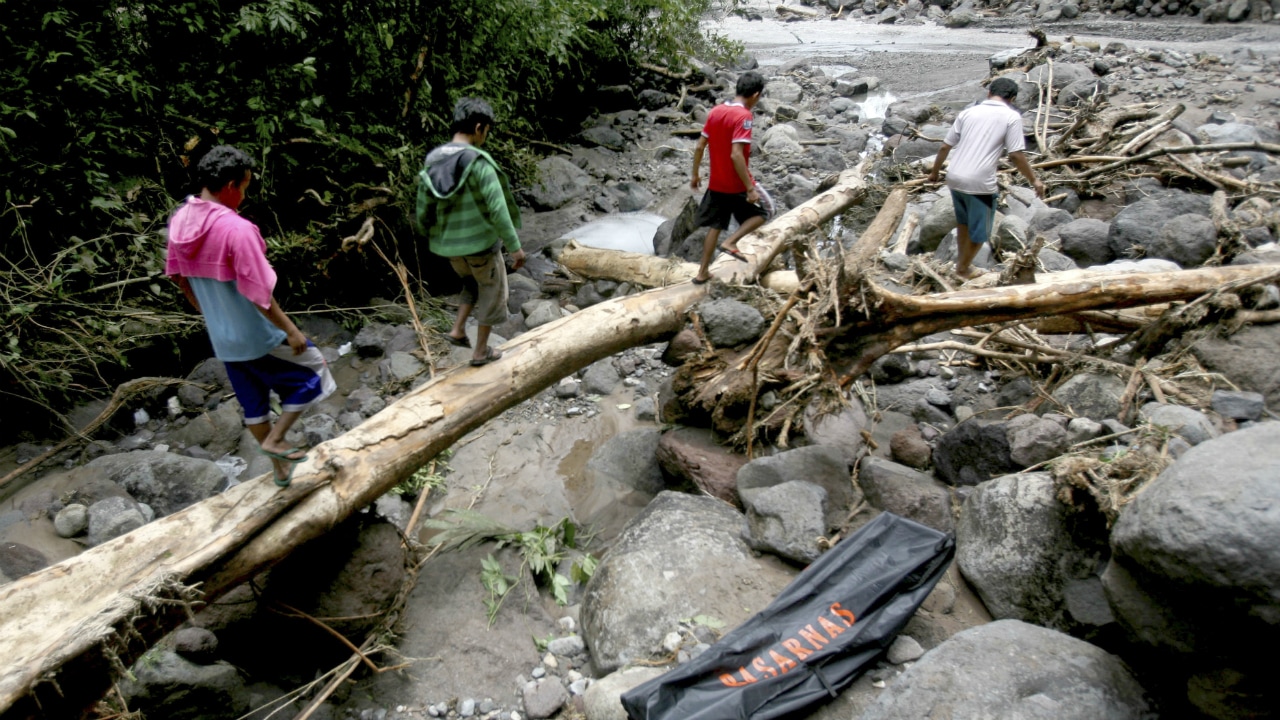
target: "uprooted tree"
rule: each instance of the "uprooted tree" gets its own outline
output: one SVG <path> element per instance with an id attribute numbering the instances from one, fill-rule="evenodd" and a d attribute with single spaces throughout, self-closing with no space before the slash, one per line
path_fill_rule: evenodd
<path id="1" fill-rule="evenodd" d="M 439 374 L 345 435 L 314 448 L 289 489 L 277 490 L 264 476 L 0 588 L 0 717 L 69 717 L 95 701 L 148 646 L 183 622 L 193 610 L 264 570 L 366 506 L 474 428 L 564 376 L 623 349 L 668 338 L 680 330 L 709 288 L 685 282 L 692 268 L 653 259 L 604 254 L 570 247 L 560 257 L 565 266 L 584 275 L 613 273 L 661 287 L 604 302 L 524 334 L 505 345 L 503 359 L 482 367 L 461 367 Z M 722 427 L 752 438 L 756 428 L 782 428 L 792 422 L 788 402 L 756 421 L 755 397 L 765 385 L 800 392 L 847 386 L 879 356 L 939 330 L 1052 316 L 1086 322 L 1100 310 L 1190 299 L 1221 288 L 1271 278 L 1275 267 L 1251 266 L 1123 276 L 1078 275 L 1037 284 L 912 295 L 891 292 L 878 285 L 871 269 L 906 200 L 893 194 L 876 221 L 837 263 L 821 260 L 813 242 L 827 222 L 864 196 L 865 182 L 862 168 L 843 173 L 830 189 L 782 216 L 739 244 L 751 261 L 717 264 L 712 270 L 722 284 L 747 285 L 788 251 L 798 271 L 791 275 L 775 273 L 770 285 L 788 289 L 771 328 L 753 349 L 712 353 L 681 370 L 687 395 Z M 1031 357 L 1051 349 L 1031 347 Z"/>

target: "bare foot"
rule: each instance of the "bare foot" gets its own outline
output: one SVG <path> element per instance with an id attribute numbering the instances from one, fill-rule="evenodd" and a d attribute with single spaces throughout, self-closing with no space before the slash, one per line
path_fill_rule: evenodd
<path id="1" fill-rule="evenodd" d="M 957 267 L 955 271 L 956 275 L 961 278 L 967 280 L 981 276 L 983 273 L 982 271 L 972 267 L 963 269 Z"/>

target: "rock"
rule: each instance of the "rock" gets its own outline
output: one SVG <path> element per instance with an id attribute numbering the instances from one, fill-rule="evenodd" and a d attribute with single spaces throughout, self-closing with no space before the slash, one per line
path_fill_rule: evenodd
<path id="1" fill-rule="evenodd" d="M 569 694 L 559 677 L 551 676 L 525 686 L 522 691 L 522 698 L 526 717 L 532 720 L 540 720 L 554 716 L 565 704 L 569 699 Z"/>
<path id="2" fill-rule="evenodd" d="M 575 377 L 564 378 L 555 386 L 553 390 L 555 397 L 563 399 L 578 397 L 580 394 L 580 383 Z"/>
<path id="3" fill-rule="evenodd" d="M 1120 409 L 1120 403 L 1126 383 L 1115 376 L 1097 373 L 1078 373 L 1055 390 L 1051 395 L 1054 400 L 1077 415 L 1101 422 L 1115 417 Z"/>
<path id="4" fill-rule="evenodd" d="M 1103 434 L 1103 428 L 1102 424 L 1088 418 L 1078 417 L 1070 420 L 1066 432 L 1066 441 L 1069 446 L 1097 438 Z"/>
<path id="5" fill-rule="evenodd" d="M 848 465 L 852 465 L 865 443 L 862 434 L 863 430 L 869 428 L 867 416 L 860 400 L 851 398 L 847 404 L 837 412 L 821 413 L 817 402 L 812 402 L 806 407 L 803 417 L 805 437 L 811 445 L 830 447 L 836 450 Z M 837 501 L 838 496 L 832 495 L 832 501 Z"/>
<path id="6" fill-rule="evenodd" d="M 85 532 L 88 527 L 88 509 L 84 504 L 73 503 L 68 505 L 58 512 L 54 519 L 55 530 L 61 538 L 69 538 L 77 536 Z"/>
<path id="7" fill-rule="evenodd" d="M 740 489 L 739 494 L 746 511 L 748 528 L 747 541 L 754 549 L 775 554 L 803 565 L 810 563 L 821 555 L 822 549 L 818 544 L 818 539 L 826 535 L 825 509 L 826 491 L 820 486 L 800 479 L 770 486 L 751 489 Z"/>
<path id="8" fill-rule="evenodd" d="M 1049 248 L 1045 248 L 1039 252 L 1037 258 L 1040 264 L 1046 272 L 1059 272 L 1076 269 L 1078 268 L 1077 264 L 1070 258 Z"/>
<path id="9" fill-rule="evenodd" d="M 1074 260 L 1081 268 L 1107 263 L 1115 259 L 1115 253 L 1109 242 L 1109 223 L 1089 218 L 1079 218 L 1059 227 L 1058 231 L 1060 244 L 1063 253 Z"/>
<path id="10" fill-rule="evenodd" d="M 719 500 L 664 491 L 630 522 L 598 566 L 586 589 L 581 608 L 584 640 L 591 649 L 593 665 L 602 673 L 609 673 L 630 662 L 650 657 L 660 646 L 664 635 L 681 620 L 702 614 L 715 617 L 731 629 L 765 607 L 790 580 L 794 573 L 755 555 L 741 538 L 744 517 Z"/>
<path id="11" fill-rule="evenodd" d="M 864 94 L 879 88 L 879 79 L 874 77 L 845 75 L 836 79 L 834 90 L 836 95 L 846 98 Z"/>
<path id="12" fill-rule="evenodd" d="M 1260 419 L 1265 407 L 1265 399 L 1260 393 L 1243 391 L 1234 391 L 1214 390 L 1210 404 L 1213 411 L 1224 417 L 1240 421 L 1255 421 Z"/>
<path id="13" fill-rule="evenodd" d="M 1221 373 L 1229 380 L 1243 390 L 1257 392 L 1263 395 L 1268 406 L 1280 408 L 1280 363 L 1276 363 L 1276 348 L 1280 346 L 1280 324 L 1261 324 L 1247 327 L 1226 338 L 1213 333 L 1196 342 L 1192 347 L 1192 352 L 1207 370 Z"/>
<path id="14" fill-rule="evenodd" d="M 700 428 L 680 427 L 662 434 L 655 454 L 663 471 L 674 478 L 691 482 L 703 492 L 736 506 L 741 506 L 737 491 L 737 474 L 747 461 L 745 456 L 733 453 L 715 442 L 712 431 Z"/>
<path id="15" fill-rule="evenodd" d="M 145 502 L 161 516 L 169 515 L 212 495 L 227 482 L 227 477 L 215 462 L 164 452 L 145 450 L 112 455 L 105 455 L 85 466 L 83 470 L 110 480 L 126 490 L 137 502 Z"/>
<path id="16" fill-rule="evenodd" d="M 925 214 L 920 223 L 919 240 L 919 252 L 934 252 L 945 235 L 957 226 L 954 210 L 954 206 L 949 191 L 941 191 L 942 197 L 933 203 Z"/>
<path id="17" fill-rule="evenodd" d="M 643 507 L 666 486 L 656 453 L 661 434 L 658 428 L 641 428 L 620 433 L 610 438 L 596 448 L 588 460 L 584 469 L 584 487 L 593 489 L 591 494 L 575 504 L 575 518 L 579 523 L 594 525 L 606 537 L 620 531 L 626 521 L 634 515 L 638 507 Z"/>
<path id="18" fill-rule="evenodd" d="M 914 368 L 910 359 L 905 353 L 890 353 L 878 358 L 872 365 L 869 371 L 873 380 L 880 384 L 894 384 L 902 381 L 914 375 Z"/>
<path id="19" fill-rule="evenodd" d="M 1062 633 L 1015 620 L 1002 620 L 964 630 L 929 652 L 892 682 L 859 720 L 917 720 L 921 718 L 1018 718 L 1052 720 L 1150 720 L 1156 717 L 1142 689 L 1121 660 L 1095 646 Z"/>
<path id="20" fill-rule="evenodd" d="M 9 580 L 15 580 L 23 576 L 44 568 L 50 564 L 48 558 L 38 550 L 22 543 L 5 541 L 0 543 L 0 573 Z"/>
<path id="21" fill-rule="evenodd" d="M 153 649 L 145 654 L 131 669 L 132 678 L 125 678 L 119 684 L 120 693 L 131 709 L 142 710 L 148 717 L 161 717 L 173 720 L 233 720 L 249 709 L 243 699 L 244 682 L 236 668 L 226 663 L 198 665 L 169 650 Z"/>
<path id="22" fill-rule="evenodd" d="M 782 80 L 774 79 L 767 84 L 763 95 L 780 103 L 794 104 L 800 101 L 804 94 L 803 90 L 799 84 L 788 80 Z"/>
<path id="23" fill-rule="evenodd" d="M 1099 79 L 1093 77 L 1074 81 L 1061 89 L 1056 100 L 1061 106 L 1074 107 L 1086 105 L 1092 102 L 1095 96 L 1105 97 L 1107 93 L 1107 84 Z M 1095 69 L 1090 66 L 1090 70 Z"/>
<path id="24" fill-rule="evenodd" d="M 1091 80 L 1095 78 L 1092 69 L 1088 66 L 1080 63 L 1061 62 L 1052 64 L 1052 84 L 1055 89 L 1060 90 L 1076 82 L 1084 80 Z M 1045 83 L 1049 82 L 1050 68 L 1047 63 L 1036 66 L 1027 73 L 1027 81 L 1031 83 Z M 1021 105 L 1021 107 L 1034 107 L 1034 103 L 1029 105 Z"/>
<path id="25" fill-rule="evenodd" d="M 918 427 L 914 424 L 893 434 L 890 444 L 891 456 L 895 461 L 916 469 L 925 469 L 931 464 L 932 454 L 932 449 L 922 436 Z"/>
<path id="26" fill-rule="evenodd" d="M 570 657 L 578 655 L 586 651 L 585 643 L 581 636 L 573 635 L 564 637 L 555 639 L 548 643 L 547 650 L 556 655 L 564 657 Z"/>
<path id="27" fill-rule="evenodd" d="M 916 640 L 906 635 L 899 635 L 890 646 L 886 658 L 893 664 L 901 664 L 917 660 L 924 655 L 924 650 Z"/>
<path id="28" fill-rule="evenodd" d="M 593 126 L 582 131 L 579 137 L 586 147 L 602 147 L 617 151 L 623 151 L 626 147 L 626 141 L 622 134 L 613 128 L 606 126 Z"/>
<path id="29" fill-rule="evenodd" d="M 1217 244 L 1217 228 L 1209 218 L 1198 214 L 1185 214 L 1171 218 L 1161 226 L 1158 236 L 1146 246 L 1146 256 L 1171 260 L 1185 267 L 1196 267 L 1213 255 Z"/>
<path id="30" fill-rule="evenodd" d="M 528 200 L 535 209 L 541 211 L 555 210 L 583 196 L 592 183 L 590 176 L 571 161 L 561 156 L 553 155 L 538 162 L 537 182 L 528 192 Z"/>
<path id="31" fill-rule="evenodd" d="M 1009 455 L 1009 446 L 1004 422 L 970 420 L 959 424 L 939 438 L 933 453 L 936 474 L 939 478 L 952 485 L 976 485 L 991 478 L 1017 469 Z"/>
<path id="32" fill-rule="evenodd" d="M 949 28 L 961 28 L 969 26 L 980 19 L 980 16 L 968 6 L 961 6 L 961 7 L 949 13 L 944 21 L 944 25 Z"/>
<path id="33" fill-rule="evenodd" d="M 1214 694 L 1238 708 L 1222 717 L 1263 717 L 1262 708 L 1276 708 L 1280 697 L 1265 663 L 1240 663 L 1242 641 L 1268 648 L 1276 638 L 1280 607 L 1280 554 L 1273 539 L 1280 533 L 1280 483 L 1280 455 L 1274 451 L 1280 441 L 1280 423 L 1265 422 L 1208 441 L 1190 449 L 1124 506 L 1112 532 L 1113 557 L 1103 579 L 1117 619 L 1144 643 L 1161 654 L 1163 666 L 1174 672 L 1199 673 L 1192 695 Z"/>
<path id="34" fill-rule="evenodd" d="M 552 300 L 534 300 L 521 307 L 525 315 L 525 325 L 530 329 L 536 328 L 566 316 L 568 312 L 560 307 L 558 303 Z M 524 312 L 527 306 L 529 312 Z"/>
<path id="35" fill-rule="evenodd" d="M 218 643 L 216 635 L 207 629 L 200 627 L 185 627 L 173 633 L 170 638 L 173 651 L 184 658 L 198 664 L 206 665 L 212 663 L 216 658 Z"/>
<path id="36" fill-rule="evenodd" d="M 1028 467 L 1055 458 L 1066 449 L 1066 429 L 1057 422 L 1031 414 L 1026 414 L 1010 419 L 1006 431 L 1010 449 L 1010 457 L 1019 467 Z"/>
<path id="37" fill-rule="evenodd" d="M 146 521 L 142 511 L 137 502 L 125 497 L 116 497 L 104 498 L 88 507 L 88 533 L 86 546 L 93 547 L 125 534 L 144 525 Z"/>
<path id="38" fill-rule="evenodd" d="M 634 212 L 642 210 L 649 206 L 654 200 L 653 194 L 642 185 L 632 182 L 621 182 L 611 189 L 618 198 L 618 212 Z"/>
<path id="39" fill-rule="evenodd" d="M 716 347 L 733 347 L 755 339 L 762 333 L 767 323 L 759 311 L 749 305 L 733 299 L 718 299 L 699 303 L 698 310 L 702 318 L 708 340 Z"/>
<path id="40" fill-rule="evenodd" d="M 671 367 L 680 367 L 686 360 L 699 354 L 703 348 L 696 332 L 691 329 L 686 328 L 677 333 L 667 345 L 661 357 L 662 362 Z"/>
<path id="41" fill-rule="evenodd" d="M 340 435 L 342 431 L 337 422 L 332 416 L 322 413 L 315 413 L 304 417 L 295 425 L 295 430 L 302 435 L 307 446 L 314 446 L 328 441 Z M 394 355 L 407 355 L 401 352 Z"/>
<path id="42" fill-rule="evenodd" d="M 1092 589 L 1095 603 L 1079 602 L 1082 607 L 1106 606 L 1098 571 L 1107 556 L 1106 526 L 1100 515 L 1075 514 L 1057 498 L 1057 486 L 1049 473 L 1038 472 L 1004 476 L 978 485 L 964 503 L 957 526 L 957 562 L 962 573 L 982 597 L 993 618 L 1016 619 L 1075 634 L 1089 629 L 1094 616 L 1076 617 L 1070 611 L 1066 599 L 1068 586 L 1080 594 Z"/>
<path id="43" fill-rule="evenodd" d="M 191 418 L 185 426 L 171 430 L 168 439 L 172 446 L 183 445 L 187 447 L 203 446 L 216 456 L 220 456 L 235 449 L 243 424 L 243 414 L 238 402 L 228 401 L 221 403 L 212 411 Z"/>
<path id="44" fill-rule="evenodd" d="M 747 491 L 783 484 L 794 479 L 803 479 L 821 487 L 826 491 L 826 517 L 827 527 L 839 527 L 857 498 L 849 479 L 849 464 L 844 455 L 835 449 L 824 446 L 809 446 L 786 451 L 774 455 L 757 458 L 743 465 L 737 474 L 737 491 L 740 497 Z"/>
<path id="45" fill-rule="evenodd" d="M 1029 224 L 1031 230 L 1036 233 L 1044 233 L 1054 228 L 1073 222 L 1071 214 L 1063 210 L 1046 207 L 1036 207 Z"/>
<path id="46" fill-rule="evenodd" d="M 348 393 L 344 405 L 347 410 L 354 411 L 367 418 L 379 412 L 386 407 L 386 402 L 376 393 L 366 386 L 361 386 Z"/>
<path id="47" fill-rule="evenodd" d="M 932 478 L 899 464 L 873 456 L 864 458 L 859 467 L 858 482 L 866 500 L 872 507 L 901 516 L 943 532 L 953 532 L 955 525 L 951 510 L 951 495 L 946 487 Z"/>
<path id="48" fill-rule="evenodd" d="M 1144 405 L 1140 410 L 1140 416 L 1153 424 L 1181 437 L 1193 446 L 1220 435 L 1219 431 L 1205 415 L 1189 407 L 1152 402 Z"/>
<path id="49" fill-rule="evenodd" d="M 589 366 L 583 376 L 582 383 L 582 391 L 590 395 L 609 395 L 617 385 L 620 379 L 619 375 L 611 360 L 607 358 Z"/>
<path id="50" fill-rule="evenodd" d="M 1209 198 L 1179 191 L 1161 189 L 1153 195 L 1129 205 L 1113 218 L 1109 227 L 1108 242 L 1115 257 L 1130 257 L 1135 248 L 1144 257 L 1158 257 L 1149 251 L 1153 246 L 1162 250 L 1171 250 L 1176 243 L 1161 237 L 1164 225 L 1172 219 L 1189 214 L 1209 216 Z M 1185 223 L 1202 229 L 1202 225 L 1192 220 L 1180 220 L 1175 226 Z M 1199 247 L 1198 239 L 1192 248 Z"/>
<path id="51" fill-rule="evenodd" d="M 597 680 L 590 685 L 584 694 L 584 700 L 586 715 L 590 720 L 628 720 L 628 716 L 620 700 L 621 695 L 645 682 L 660 676 L 665 672 L 664 668 L 637 666 L 619 670 Z"/>

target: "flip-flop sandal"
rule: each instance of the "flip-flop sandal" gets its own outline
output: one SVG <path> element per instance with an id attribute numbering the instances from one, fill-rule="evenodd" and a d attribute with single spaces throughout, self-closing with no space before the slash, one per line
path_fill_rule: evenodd
<path id="1" fill-rule="evenodd" d="M 691 282 L 695 285 L 703 285 L 709 282 L 713 278 L 709 277 L 704 279 L 700 279 L 696 277 L 691 279 Z"/>
<path id="2" fill-rule="evenodd" d="M 273 470 L 273 480 L 274 484 L 281 488 L 286 488 L 290 486 L 294 472 L 298 464 L 298 463 L 289 463 L 289 469 L 287 474 L 284 478 L 276 477 Z"/>
<path id="3" fill-rule="evenodd" d="M 502 357 L 502 352 L 491 347 L 487 348 L 487 355 L 481 359 L 473 359 L 469 362 L 471 366 L 481 366 L 486 365 L 499 359 Z"/>
<path id="4" fill-rule="evenodd" d="M 282 488 L 288 487 L 291 483 L 293 474 L 298 464 L 308 459 L 306 454 L 299 457 L 290 457 L 291 453 L 305 450 L 305 448 L 293 447 L 283 453 L 278 453 L 261 448 L 258 450 L 263 454 L 271 458 L 287 463 L 289 467 L 287 475 L 283 478 L 276 476 L 273 469 L 273 483 Z"/>
<path id="5" fill-rule="evenodd" d="M 748 258 L 740 252 L 740 251 L 728 248 L 723 245 L 718 245 L 717 247 L 720 251 L 730 255 L 742 262 L 749 262 Z"/>
<path id="6" fill-rule="evenodd" d="M 457 338 L 445 332 L 444 336 L 447 342 L 457 347 L 470 349 L 472 346 L 468 337 Z"/>

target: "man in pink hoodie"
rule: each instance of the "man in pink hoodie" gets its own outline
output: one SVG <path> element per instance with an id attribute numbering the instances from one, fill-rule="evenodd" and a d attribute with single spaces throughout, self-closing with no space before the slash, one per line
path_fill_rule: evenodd
<path id="1" fill-rule="evenodd" d="M 235 147 L 223 145 L 211 149 L 197 164 L 197 179 L 203 188 L 200 194 L 188 197 L 169 219 L 166 270 L 195 308 L 203 314 L 216 357 L 222 360 L 244 413 L 247 426 L 273 464 L 275 484 L 287 488 L 297 464 L 306 459 L 304 449 L 289 446 L 284 436 L 306 407 L 330 395 L 337 388 L 322 356 L 286 315 L 272 295 L 277 276 L 265 257 L 266 245 L 256 225 L 236 213 L 252 180 L 253 159 Z M 282 411 L 275 423 L 271 423 L 270 391 L 278 395 Z"/>

